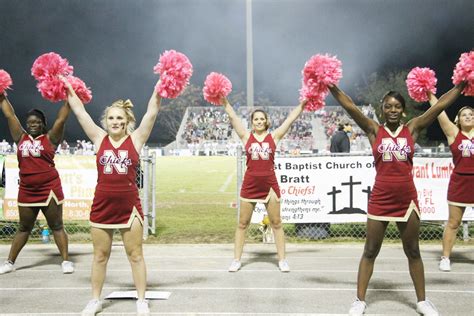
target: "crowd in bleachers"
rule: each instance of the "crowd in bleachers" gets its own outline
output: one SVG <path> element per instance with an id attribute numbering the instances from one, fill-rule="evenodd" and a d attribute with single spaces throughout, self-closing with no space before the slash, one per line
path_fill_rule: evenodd
<path id="1" fill-rule="evenodd" d="M 334 107 L 330 106 L 316 112 L 304 112 L 292 125 L 284 139 L 279 143 L 278 151 L 282 153 L 297 152 L 302 149 L 311 152 L 315 149 L 322 151 L 328 150 L 331 137 L 341 122 L 351 122 L 353 126 L 353 132 L 350 136 L 352 150 L 361 151 L 366 150 L 367 145 L 366 136 L 362 131 L 348 116 L 341 107 Z M 189 108 L 187 117 L 181 135 L 178 135 L 178 148 L 187 148 L 193 154 L 199 154 L 212 155 L 219 152 L 226 151 L 234 152 L 234 148 L 239 141 L 233 132 L 226 113 L 219 107 L 208 107 L 204 108 Z M 292 107 L 263 107 L 262 109 L 269 113 L 272 129 L 281 125 L 288 116 Z M 319 118 L 318 123 L 323 125 L 326 148 L 315 148 L 315 136 L 313 126 L 316 122 L 314 118 Z M 250 129 L 250 115 L 254 108 L 244 107 L 237 107 L 236 112 L 246 127 Z M 370 118 L 375 118 L 375 112 L 371 106 L 362 106 L 361 111 Z"/>
<path id="2" fill-rule="evenodd" d="M 180 138 L 185 141 L 186 144 L 194 144 L 206 141 L 222 141 L 230 139 L 232 134 L 232 128 L 230 125 L 228 115 L 220 108 L 202 108 L 197 111 L 189 111 L 184 130 Z"/>
<path id="3" fill-rule="evenodd" d="M 215 155 L 222 154 L 235 155 L 240 142 L 233 130 L 228 117 L 222 107 L 190 107 L 184 122 L 177 137 L 177 149 L 187 149 L 191 155 Z M 281 153 L 290 153 L 304 151 L 312 152 L 313 150 L 324 151 L 329 148 L 314 148 L 324 146 L 324 144 L 315 146 L 314 139 L 324 137 L 328 145 L 332 135 L 337 129 L 339 123 L 344 122 L 352 123 L 353 131 L 350 137 L 353 150 L 365 150 L 367 146 L 366 136 L 362 131 L 348 116 L 341 107 L 334 107 L 328 106 L 318 112 L 304 112 L 292 125 L 286 136 L 279 144 L 277 150 Z M 94 155 L 94 146 L 90 141 L 78 140 L 74 143 L 62 142 L 57 150 L 57 154 L 69 154 Z M 288 116 L 293 107 L 264 107 L 263 109 L 268 113 L 271 120 L 271 130 L 281 125 Z M 246 127 L 250 129 L 250 114 L 254 109 L 246 107 L 237 107 L 236 112 Z M 9 144 L 4 138 L 0 144 L 0 153 L 16 153 L 16 144 Z M 367 117 L 376 119 L 374 109 L 370 106 L 362 106 L 361 110 Z M 316 135 L 314 130 L 315 124 L 322 124 L 318 131 L 323 131 L 324 135 Z"/>
<path id="4" fill-rule="evenodd" d="M 232 155 L 239 142 L 238 138 L 234 134 L 228 117 L 222 108 L 211 107 L 213 108 L 188 108 L 188 115 L 184 124 L 184 128 L 181 134 L 177 136 L 178 143 L 178 147 L 183 148 L 188 148 L 193 154 L 200 152 L 208 153 L 212 154 L 219 151 L 229 151 Z M 294 147 L 298 146 L 303 147 L 311 146 L 313 137 L 312 128 L 312 118 L 315 113 L 303 113 L 301 117 L 292 125 L 285 138 L 285 141 L 281 143 L 281 150 L 285 150 L 285 142 L 287 147 Z M 283 107 L 262 108 L 269 113 L 271 121 L 271 128 L 280 126 L 287 117 L 292 108 Z M 240 107 L 236 109 L 237 115 L 241 118 L 244 125 L 248 128 L 250 127 L 250 115 L 253 109 L 245 107 Z"/>
<path id="5" fill-rule="evenodd" d="M 348 123 L 352 125 L 352 132 L 349 136 L 351 144 L 351 151 L 363 151 L 367 150 L 368 145 L 368 141 L 366 136 L 360 127 L 356 125 L 354 121 L 349 117 L 341 107 L 328 107 L 318 112 L 319 116 L 324 127 L 324 133 L 329 144 L 331 138 L 333 134 L 337 131 L 339 124 Z M 371 106 L 363 106 L 359 109 L 368 117 L 376 120 L 375 112 Z"/>
<path id="6" fill-rule="evenodd" d="M 0 143 L 0 153 L 11 153 L 16 152 L 16 145 L 14 142 L 11 146 L 4 138 Z"/>
<path id="7" fill-rule="evenodd" d="M 338 128 L 338 124 L 347 118 L 347 117 L 342 109 L 335 109 L 331 111 L 320 111 L 320 115 L 321 121 L 324 127 L 324 131 L 325 135 L 328 139 L 336 132 Z"/>

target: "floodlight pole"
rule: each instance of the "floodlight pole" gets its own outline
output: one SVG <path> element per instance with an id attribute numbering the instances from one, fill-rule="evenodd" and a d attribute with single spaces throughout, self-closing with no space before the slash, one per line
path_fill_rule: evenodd
<path id="1" fill-rule="evenodd" d="M 254 107 L 254 94 L 253 71 L 253 41 L 252 18 L 252 0 L 246 0 L 246 48 L 247 82 L 247 107 Z"/>

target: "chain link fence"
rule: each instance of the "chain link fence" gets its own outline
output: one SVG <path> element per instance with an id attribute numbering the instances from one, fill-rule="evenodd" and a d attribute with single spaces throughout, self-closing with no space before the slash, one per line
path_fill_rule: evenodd
<path id="1" fill-rule="evenodd" d="M 366 236 L 366 223 L 349 223 L 291 223 L 283 224 L 283 227 L 287 241 L 292 242 L 315 241 L 319 240 L 338 241 L 345 241 L 364 240 Z M 445 224 L 446 226 L 447 221 L 421 221 L 419 239 L 425 241 L 442 241 Z M 250 224 L 247 232 L 247 240 L 258 242 L 273 242 L 273 235 L 267 217 L 259 223 L 254 223 Z M 238 182 L 237 199 L 240 203 L 239 195 L 246 163 L 245 153 L 239 147 L 237 158 L 237 174 Z M 467 242 L 474 233 L 474 226 L 471 222 L 463 221 L 458 231 L 457 238 Z M 387 227 L 385 234 L 385 239 L 392 240 L 400 240 L 400 235 L 398 229 L 395 223 L 391 222 Z M 301 155 L 301 157 L 353 156 L 371 156 L 363 153 L 353 154 L 337 153 L 339 154 L 330 153 L 332 154 L 319 154 Z M 421 153 L 414 155 L 417 157 L 438 157 L 442 158 L 451 157 L 450 153 L 440 153 L 434 150 L 433 153 Z M 279 157 L 286 157 L 299 158 L 294 156 L 284 155 L 279 155 Z"/>
<path id="2" fill-rule="evenodd" d="M 150 233 L 155 235 L 156 227 L 156 203 L 155 198 L 156 176 L 156 153 L 145 147 L 140 157 L 140 164 L 137 171 L 137 177 L 136 181 L 139 191 L 144 217 L 144 232 L 143 237 L 146 241 Z M 90 230 L 90 225 L 88 221 L 84 220 L 64 220 L 64 227 L 70 242 L 87 242 L 91 241 Z M 19 227 L 18 220 L 10 220 L 0 219 L 0 241 L 11 241 Z M 48 229 L 46 219 L 38 219 L 35 223 L 30 235 L 30 240 L 35 241 L 41 241 L 43 236 L 43 230 Z M 5 177 L 5 172 L 2 172 L 2 186 L 0 190 L 0 197 L 4 197 Z M 114 232 L 114 240 L 121 240 L 120 231 L 117 228 Z M 52 235 L 50 231 L 47 232 Z"/>
<path id="3" fill-rule="evenodd" d="M 366 223 L 289 223 L 283 225 L 286 236 L 287 242 L 301 242 L 325 240 L 330 241 L 352 241 L 365 239 Z M 152 151 L 145 151 L 141 158 L 140 171 L 138 172 L 137 183 L 140 189 L 140 195 L 145 216 L 144 240 L 151 234 L 156 234 L 156 182 L 156 154 Z M 68 221 L 63 224 L 71 242 L 90 242 L 90 224 L 86 221 Z M 432 240 L 439 242 L 442 238 L 445 221 L 422 221 L 420 229 L 420 239 L 428 241 Z M 268 223 L 255 223 L 250 225 L 247 234 L 247 241 L 252 242 L 272 242 L 272 236 Z M 18 220 L 11 221 L 0 220 L 0 241 L 10 242 L 18 228 Z M 474 233 L 474 227 L 471 222 L 463 222 L 458 234 L 458 240 L 468 240 Z M 45 220 L 38 220 L 31 234 L 32 241 L 40 241 L 42 237 L 42 232 L 46 224 Z M 399 240 L 400 236 L 395 223 L 389 223 L 385 235 L 388 240 Z M 245 168 L 244 156 L 240 155 L 236 160 L 237 168 L 237 178 L 240 179 L 237 188 L 239 188 Z M 119 240 L 120 235 L 117 229 L 114 233 Z M 0 188 L 0 197 L 3 197 L 3 188 Z M 239 202 L 239 189 L 235 200 Z M 229 227 L 230 231 L 236 227 Z"/>
<path id="4" fill-rule="evenodd" d="M 283 224 L 283 227 L 287 242 L 331 241 L 337 242 L 365 240 L 366 232 L 366 223 L 360 223 L 328 224 L 324 223 L 305 223 L 301 224 Z M 419 238 L 423 241 L 442 241 L 445 222 L 431 222 L 421 221 L 420 232 Z M 248 229 L 247 236 L 247 240 L 253 242 L 273 243 L 273 235 L 269 226 L 262 224 L 251 224 Z M 469 241 L 474 233 L 474 227 L 471 222 L 464 221 L 458 231 L 457 239 L 461 241 Z M 392 222 L 388 226 L 385 235 L 385 240 L 392 240 L 397 241 L 401 239 L 396 224 Z"/>

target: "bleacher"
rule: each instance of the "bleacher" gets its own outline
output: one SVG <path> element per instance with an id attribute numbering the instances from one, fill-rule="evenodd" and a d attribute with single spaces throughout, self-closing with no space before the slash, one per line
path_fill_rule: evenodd
<path id="1" fill-rule="evenodd" d="M 229 152 L 233 154 L 235 147 L 241 142 L 231 127 L 228 117 L 222 107 L 188 107 L 184 116 L 173 147 L 179 150 L 189 150 L 189 154 L 200 155 L 198 154 L 213 155 Z M 308 152 L 327 152 L 329 148 L 330 138 L 340 121 L 348 121 L 353 123 L 353 135 L 351 135 L 351 152 L 366 151 L 370 148 L 368 140 L 361 129 L 352 121 L 340 106 L 327 106 L 318 112 L 304 112 L 293 124 L 285 137 L 278 145 L 279 153 Z M 269 114 L 271 121 L 271 130 L 281 125 L 294 107 L 262 107 Z M 250 115 L 254 108 L 240 107 L 235 109 L 245 126 L 250 129 Z M 364 106 L 360 109 L 370 117 L 375 118 L 373 107 Z"/>

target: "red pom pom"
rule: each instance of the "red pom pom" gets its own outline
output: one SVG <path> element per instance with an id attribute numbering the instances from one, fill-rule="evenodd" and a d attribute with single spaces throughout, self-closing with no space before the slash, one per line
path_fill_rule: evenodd
<path id="1" fill-rule="evenodd" d="M 302 88 L 300 91 L 300 100 L 307 99 L 308 101 L 305 107 L 306 110 L 313 111 L 321 109 L 325 104 L 324 100 L 327 96 L 329 92 L 328 85 L 336 85 L 342 77 L 342 71 L 341 67 L 342 63 L 334 56 L 317 54 L 313 56 L 306 62 L 303 70 L 302 71 L 303 78 L 302 79 Z"/>
<path id="2" fill-rule="evenodd" d="M 463 91 L 466 96 L 474 96 L 474 50 L 467 53 L 463 53 L 460 57 L 459 61 L 456 65 L 452 78 L 454 84 L 457 85 L 463 81 L 467 81 L 467 85 Z"/>
<path id="3" fill-rule="evenodd" d="M 12 84 L 12 80 L 10 75 L 9 74 L 9 73 L 2 69 L 0 69 L 0 94 L 4 94 L 7 89 L 10 89 L 10 87 Z"/>
<path id="4" fill-rule="evenodd" d="M 71 84 L 73 89 L 83 104 L 86 104 L 90 102 L 92 98 L 92 94 L 90 89 L 86 85 L 80 78 L 72 76 L 67 77 L 67 79 Z"/>
<path id="5" fill-rule="evenodd" d="M 425 102 L 429 100 L 427 92 L 431 92 L 432 94 L 436 94 L 436 86 L 437 80 L 435 76 L 435 72 L 429 68 L 424 68 L 416 67 L 411 70 L 407 76 L 406 82 L 407 86 L 408 92 L 411 98 L 418 102 Z"/>
<path id="6" fill-rule="evenodd" d="M 193 72 L 192 65 L 187 57 L 182 53 L 171 50 L 169 51 L 165 51 L 160 57 L 159 61 L 154 68 L 154 72 L 160 74 L 160 82 L 156 85 L 155 89 L 160 96 L 166 98 L 177 98 L 179 95 L 189 83 L 189 80 Z"/>
<path id="7" fill-rule="evenodd" d="M 68 61 L 60 56 L 60 55 L 53 52 L 49 52 L 40 56 L 35 60 L 31 69 L 31 73 L 38 81 L 42 80 L 46 80 L 47 78 L 56 77 L 57 75 L 61 75 L 65 76 L 72 75 L 73 71 L 73 67 L 69 65 Z"/>
<path id="8" fill-rule="evenodd" d="M 222 98 L 226 97 L 231 92 L 232 88 L 232 84 L 230 80 L 225 76 L 219 73 L 211 72 L 206 78 L 204 85 L 203 91 L 204 99 L 210 103 L 216 105 L 221 105 Z"/>

